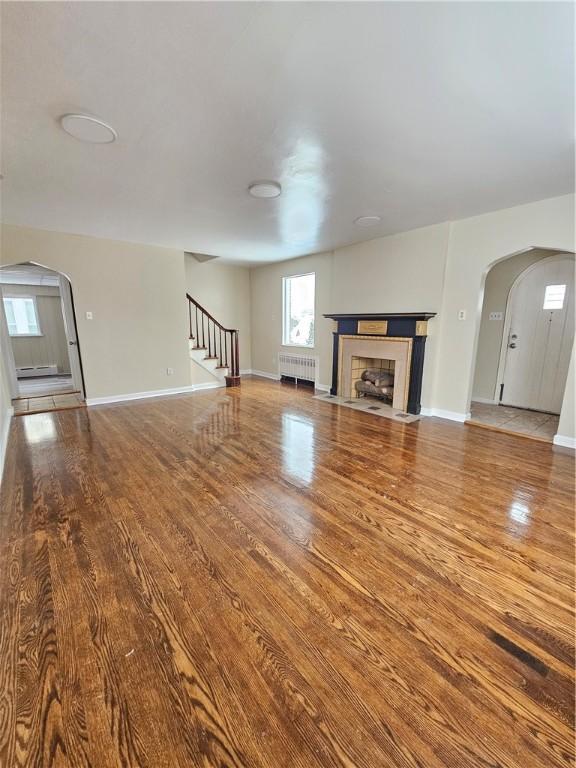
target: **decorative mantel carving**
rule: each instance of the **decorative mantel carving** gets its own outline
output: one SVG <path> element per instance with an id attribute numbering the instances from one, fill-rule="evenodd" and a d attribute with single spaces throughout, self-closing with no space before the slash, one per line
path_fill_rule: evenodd
<path id="1" fill-rule="evenodd" d="M 428 321 L 437 314 L 430 312 L 415 312 L 413 313 L 370 313 L 358 314 L 344 313 L 323 315 L 336 322 L 333 345 L 333 365 L 331 394 L 338 395 L 339 378 L 342 374 L 340 362 L 341 358 L 341 337 L 366 336 L 384 339 L 388 337 L 412 339 L 408 392 L 406 410 L 412 414 L 419 414 L 421 409 L 420 400 L 421 396 L 424 355 Z"/>

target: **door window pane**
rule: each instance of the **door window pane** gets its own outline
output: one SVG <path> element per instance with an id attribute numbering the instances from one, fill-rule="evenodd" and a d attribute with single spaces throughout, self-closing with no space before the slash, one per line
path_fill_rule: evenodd
<path id="1" fill-rule="evenodd" d="M 558 285 L 550 285 L 546 286 L 544 299 L 543 310 L 549 310 L 562 309 L 566 290 L 566 284 Z"/>

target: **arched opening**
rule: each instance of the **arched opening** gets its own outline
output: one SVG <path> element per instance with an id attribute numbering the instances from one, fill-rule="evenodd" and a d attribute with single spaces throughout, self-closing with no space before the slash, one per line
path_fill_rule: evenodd
<path id="1" fill-rule="evenodd" d="M 574 341 L 574 254 L 546 249 L 533 248 L 496 262 L 486 275 L 472 389 L 470 423 L 510 431 L 545 440 L 551 441 L 556 433 Z"/>
<path id="2" fill-rule="evenodd" d="M 28 262 L 0 267 L 0 290 L 2 297 L 0 316 L 0 337 L 3 361 L 8 376 L 15 415 L 84 406 L 84 383 L 71 284 L 67 276 L 38 264 Z"/>

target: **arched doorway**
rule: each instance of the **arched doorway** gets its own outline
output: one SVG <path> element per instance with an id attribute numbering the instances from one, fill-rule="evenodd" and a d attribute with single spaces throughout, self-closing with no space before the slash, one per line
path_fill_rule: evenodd
<path id="1" fill-rule="evenodd" d="M 470 422 L 549 440 L 556 434 L 574 340 L 574 254 L 540 249 L 531 249 L 496 263 L 486 276 L 481 323 L 477 349 Z"/>
<path id="2" fill-rule="evenodd" d="M 8 375 L 15 415 L 80 406 L 84 404 L 84 385 L 71 286 L 65 275 L 37 264 L 27 263 L 0 267 L 0 289 L 3 297 L 0 315 L 0 336 L 3 360 Z"/>

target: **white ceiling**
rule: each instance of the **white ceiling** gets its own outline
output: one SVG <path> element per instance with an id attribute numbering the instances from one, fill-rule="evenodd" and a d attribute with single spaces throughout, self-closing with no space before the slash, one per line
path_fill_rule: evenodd
<path id="1" fill-rule="evenodd" d="M 11 223 L 179 248 L 254 263 L 292 257 L 430 224 L 570 192 L 573 188 L 573 10 L 572 3 L 474 3 L 129 2 L 3 3 L 2 7 L 3 63 L 3 219 Z M 96 115 L 118 130 L 118 142 L 107 145 L 84 144 L 63 133 L 56 119 L 69 111 Z M 276 200 L 254 200 L 245 192 L 249 181 L 272 178 L 281 181 L 285 192 Z M 357 216 L 380 214 L 379 226 L 362 230 L 352 223 Z"/>

